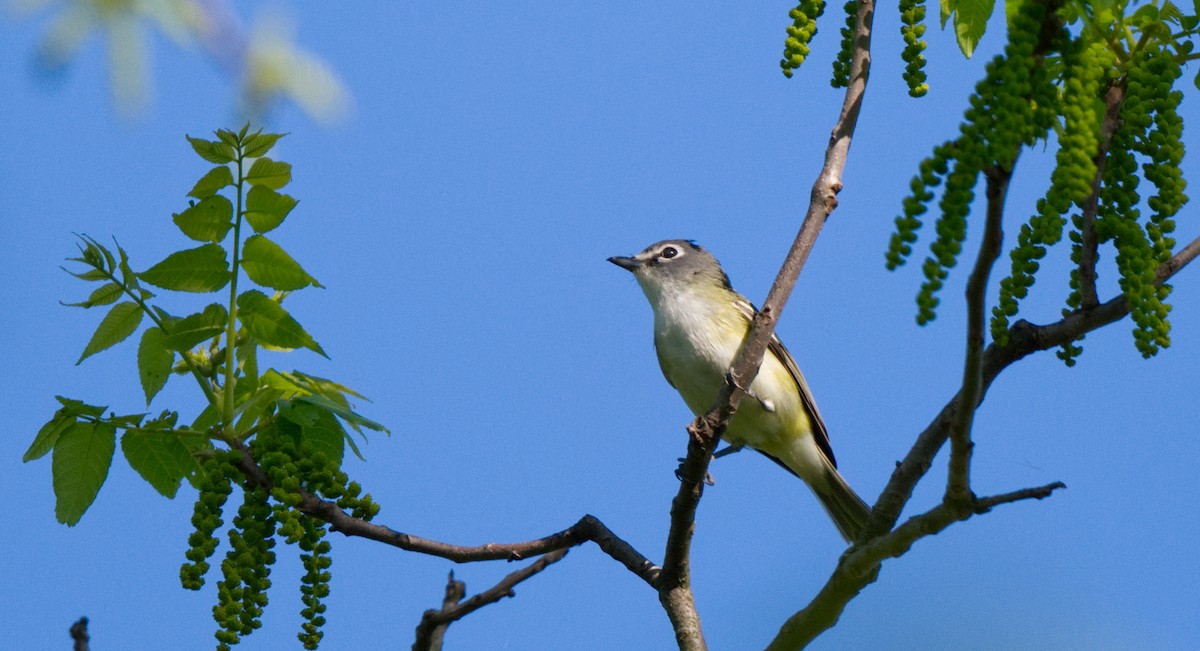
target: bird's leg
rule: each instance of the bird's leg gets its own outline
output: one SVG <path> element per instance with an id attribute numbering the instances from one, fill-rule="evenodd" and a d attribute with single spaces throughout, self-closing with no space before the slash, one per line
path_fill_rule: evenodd
<path id="1" fill-rule="evenodd" d="M 713 459 L 717 459 L 725 456 L 739 452 L 744 448 L 744 444 L 731 444 L 721 450 L 716 451 L 713 455 Z"/>

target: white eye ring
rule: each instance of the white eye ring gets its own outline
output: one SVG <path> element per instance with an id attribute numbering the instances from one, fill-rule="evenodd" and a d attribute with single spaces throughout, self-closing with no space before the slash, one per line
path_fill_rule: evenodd
<path id="1" fill-rule="evenodd" d="M 668 246 L 663 249 L 660 253 L 660 257 L 666 259 L 671 259 L 676 257 L 679 253 L 678 249 L 672 246 Z"/>

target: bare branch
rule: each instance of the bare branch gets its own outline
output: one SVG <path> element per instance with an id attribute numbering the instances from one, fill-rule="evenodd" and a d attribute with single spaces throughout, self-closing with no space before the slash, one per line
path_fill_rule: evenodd
<path id="1" fill-rule="evenodd" d="M 465 592 L 465 585 L 451 575 L 442 609 L 425 611 L 417 631 L 417 639 L 413 646 L 413 651 L 438 651 L 441 646 L 441 637 L 449 624 L 485 606 L 515 595 L 514 589 L 516 585 L 544 570 L 547 566 L 560 560 L 568 553 L 569 549 L 560 549 L 543 556 L 528 566 L 509 574 L 494 586 L 460 603 L 458 601 Z M 435 632 L 437 645 L 433 646 Z"/>
<path id="2" fill-rule="evenodd" d="M 968 319 L 962 388 L 964 403 L 973 407 L 957 410 L 950 435 L 951 451 L 945 500 L 953 502 L 969 502 L 973 496 L 970 486 L 970 464 L 972 453 L 971 431 L 975 410 L 982 388 L 982 357 L 986 319 L 986 305 L 988 281 L 992 269 L 1000 254 L 1003 235 L 1002 226 L 1005 199 L 1013 171 L 996 166 L 986 172 L 987 213 L 984 233 L 977 259 L 966 286 L 966 300 L 968 311 Z"/>
<path id="3" fill-rule="evenodd" d="M 842 108 L 827 145 L 824 164 L 812 188 L 809 207 L 798 233 L 762 308 L 756 316 L 740 352 L 732 365 L 727 382 L 712 408 L 689 425 L 690 438 L 687 457 L 681 467 L 682 484 L 672 504 L 671 523 L 664 559 L 660 598 L 672 622 L 680 649 L 703 650 L 706 646 L 690 590 L 689 550 L 695 523 L 695 512 L 702 494 L 708 467 L 718 442 L 760 366 L 777 321 L 825 221 L 837 206 L 837 194 L 842 188 L 841 179 L 863 99 L 870 70 L 870 45 L 875 0 L 859 0 L 854 37 L 855 49 Z"/>
<path id="4" fill-rule="evenodd" d="M 566 529 L 535 540 L 512 543 L 492 543 L 475 546 L 461 546 L 423 538 L 401 532 L 349 515 L 335 503 L 320 498 L 302 490 L 299 511 L 330 524 L 331 529 L 344 535 L 369 539 L 409 551 L 441 557 L 460 563 L 498 560 L 515 561 L 579 545 L 590 541 L 653 587 L 658 587 L 661 569 L 638 552 L 627 542 L 617 536 L 597 518 L 588 514 Z M 235 440 L 231 445 L 242 453 L 238 468 L 253 485 L 270 488 L 271 484 L 267 476 L 250 455 L 246 446 Z"/>
<path id="5" fill-rule="evenodd" d="M 69 630 L 73 643 L 73 651 L 89 651 L 90 636 L 87 629 L 88 621 L 88 617 L 82 617 L 72 625 Z"/>
<path id="6" fill-rule="evenodd" d="M 1099 149 L 1094 160 L 1096 171 L 1092 185 L 1092 191 L 1082 210 L 1080 226 L 1081 240 L 1081 253 L 1078 272 L 1082 308 L 1089 308 L 1099 304 L 1096 288 L 1096 273 L 1095 268 L 1098 256 L 1098 239 L 1095 232 L 1095 220 L 1098 210 L 1101 184 L 1105 171 L 1108 151 L 1114 134 L 1120 124 L 1118 115 L 1125 99 L 1126 89 L 1123 82 L 1108 89 L 1105 95 L 1105 115 L 1101 126 Z"/>
<path id="7" fill-rule="evenodd" d="M 443 645 L 445 633 L 449 625 L 450 621 L 435 621 L 435 616 L 458 604 L 465 595 L 465 583 L 455 579 L 453 570 L 450 570 L 441 609 L 437 611 L 431 610 L 424 613 L 416 631 L 415 641 L 412 647 L 413 651 L 441 651 Z"/>

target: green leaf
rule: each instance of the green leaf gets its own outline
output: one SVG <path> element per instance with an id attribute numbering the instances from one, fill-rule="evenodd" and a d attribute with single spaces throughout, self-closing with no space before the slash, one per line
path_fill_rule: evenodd
<path id="1" fill-rule="evenodd" d="M 308 395 L 306 396 L 297 396 L 294 400 L 298 402 L 307 402 L 320 407 L 338 416 L 353 426 L 361 426 L 373 430 L 391 434 L 388 429 L 382 425 L 358 414 L 352 410 L 324 396 L 318 395 Z"/>
<path id="2" fill-rule="evenodd" d="M 285 162 L 273 160 L 263 157 L 255 160 L 245 177 L 246 181 L 256 186 L 263 186 L 273 189 L 279 189 L 291 181 L 291 165 Z"/>
<path id="3" fill-rule="evenodd" d="M 134 302 L 124 302 L 113 307 L 100 323 L 76 364 L 80 364 L 83 360 L 122 341 L 131 335 L 140 323 L 143 315 L 141 308 Z"/>
<path id="4" fill-rule="evenodd" d="M 288 195 L 278 193 L 265 186 L 254 186 L 247 192 L 245 217 L 257 233 L 266 233 L 279 226 L 297 204 L 296 200 Z"/>
<path id="5" fill-rule="evenodd" d="M 55 414 L 53 418 L 40 428 L 33 442 L 22 458 L 22 462 L 28 462 L 42 457 L 52 449 L 62 433 L 75 423 L 76 419 L 60 409 Z"/>
<path id="6" fill-rule="evenodd" d="M 213 168 L 198 181 L 188 195 L 199 199 L 203 199 L 213 195 L 222 188 L 234 184 L 234 180 L 230 168 L 225 165 L 220 165 Z"/>
<path id="7" fill-rule="evenodd" d="M 108 305 L 117 301 L 121 296 L 123 292 L 122 286 L 116 283 L 110 282 L 98 288 L 92 292 L 88 299 L 82 302 L 69 304 L 64 303 L 63 305 L 68 306 L 88 308 L 96 306 Z"/>
<path id="8" fill-rule="evenodd" d="M 107 476 L 115 448 L 115 427 L 109 423 L 85 423 L 79 422 L 63 432 L 54 447 L 52 458 L 53 485 L 56 496 L 56 516 L 59 522 L 72 526 L 76 524 L 92 503 Z"/>
<path id="9" fill-rule="evenodd" d="M 265 155 L 273 146 L 278 140 L 286 134 L 272 134 L 259 132 L 249 136 L 243 141 L 244 147 L 244 156 L 248 158 L 256 158 Z"/>
<path id="10" fill-rule="evenodd" d="M 224 129 L 218 129 L 215 133 L 222 142 L 232 147 L 236 148 L 239 142 L 238 136 L 232 131 Z"/>
<path id="11" fill-rule="evenodd" d="M 279 402 L 279 415 L 300 426 L 303 438 L 309 441 L 315 451 L 323 452 L 327 459 L 335 462 L 340 467 L 344 456 L 345 442 L 347 434 L 333 413 L 309 403 L 283 401 Z"/>
<path id="12" fill-rule="evenodd" d="M 948 20 L 953 15 L 957 4 L 957 0 L 940 0 L 940 27 L 944 30 Z M 1005 4 L 1007 5 L 1016 5 L 1020 3 L 1016 0 L 1011 0 Z"/>
<path id="13" fill-rule="evenodd" d="M 167 289 L 190 292 L 205 293 L 219 290 L 227 285 L 230 279 L 230 272 L 224 248 L 216 244 L 211 243 L 192 249 L 178 251 L 139 275 L 141 279 L 153 285 Z"/>
<path id="14" fill-rule="evenodd" d="M 232 147 L 225 143 L 221 142 L 214 142 L 203 139 L 186 136 L 189 142 L 197 154 L 208 161 L 217 164 L 224 164 L 232 162 L 236 160 L 236 153 Z"/>
<path id="15" fill-rule="evenodd" d="M 133 272 L 128 263 L 128 256 L 123 248 L 117 245 L 118 252 L 120 257 L 119 268 L 121 272 L 122 280 L 126 287 L 133 289 L 141 289 L 137 279 L 137 275 Z M 149 298 L 148 293 L 143 291 L 143 300 Z"/>
<path id="16" fill-rule="evenodd" d="M 971 57 L 976 46 L 986 30 L 988 20 L 993 12 L 995 0 L 957 0 L 954 16 L 955 33 L 960 49 L 967 58 Z"/>
<path id="17" fill-rule="evenodd" d="M 169 378 L 174 359 L 174 353 L 166 346 L 166 336 L 160 328 L 152 327 L 143 332 L 139 345 L 137 358 L 140 380 L 148 406 L 157 393 L 161 390 Z"/>
<path id="18" fill-rule="evenodd" d="M 135 470 L 160 493 L 170 499 L 174 498 L 183 479 L 198 467 L 188 448 L 177 433 L 171 430 L 133 430 L 126 433 L 122 438 L 121 444 L 123 452 L 131 467 Z"/>
<path id="19" fill-rule="evenodd" d="M 319 345 L 279 303 L 257 290 L 250 290 L 237 297 L 238 316 L 248 332 L 262 343 L 286 349 L 307 348 L 323 356 L 328 357 Z"/>
<path id="20" fill-rule="evenodd" d="M 63 406 L 62 411 L 69 416 L 73 417 L 78 416 L 83 416 L 91 418 L 99 418 L 107 410 L 107 406 L 102 406 L 90 405 L 81 401 L 60 396 L 54 396 Z"/>
<path id="21" fill-rule="evenodd" d="M 233 207 L 229 199 L 219 194 L 215 194 L 205 198 L 178 214 L 173 215 L 174 222 L 186 236 L 196 241 L 217 243 L 223 240 L 233 224 L 232 219 Z"/>
<path id="22" fill-rule="evenodd" d="M 264 236 L 256 234 L 248 238 L 243 245 L 242 256 L 242 265 L 248 276 L 257 284 L 280 290 L 297 290 L 310 285 L 321 287 L 320 283 L 310 275 L 279 246 Z"/>
<path id="23" fill-rule="evenodd" d="M 163 339 L 163 345 L 168 349 L 176 351 L 186 351 L 206 340 L 214 338 L 224 332 L 228 322 L 228 313 L 225 307 L 216 303 L 207 305 L 202 312 L 193 314 L 178 320 L 171 324 L 167 333 Z"/>
<path id="24" fill-rule="evenodd" d="M 83 272 L 72 272 L 64 267 L 60 267 L 62 270 L 71 275 L 82 280 L 89 281 L 109 280 L 109 276 L 104 270 L 94 268 Z M 69 259 L 78 261 L 80 259 L 74 258 Z"/>

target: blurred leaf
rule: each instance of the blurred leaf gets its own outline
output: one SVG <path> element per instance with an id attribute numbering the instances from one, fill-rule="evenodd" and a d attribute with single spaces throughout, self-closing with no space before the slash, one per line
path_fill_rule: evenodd
<path id="1" fill-rule="evenodd" d="M 62 433 L 76 422 L 75 418 L 65 413 L 65 410 L 58 410 L 53 418 L 40 428 L 33 442 L 23 456 L 21 461 L 28 462 L 40 458 L 49 452 L 53 447 Z"/>
<path id="2" fill-rule="evenodd" d="M 167 289 L 190 292 L 205 293 L 218 290 L 227 285 L 230 279 L 230 273 L 225 251 L 220 245 L 211 243 L 192 249 L 178 251 L 139 275 L 141 279 L 153 285 Z"/>
<path id="3" fill-rule="evenodd" d="M 197 241 L 218 243 L 223 240 L 233 224 L 232 219 L 233 207 L 229 199 L 219 194 L 215 194 L 205 198 L 178 214 L 173 215 L 174 222 L 187 237 Z"/>
<path id="4" fill-rule="evenodd" d="M 940 27 L 944 30 L 948 20 L 954 13 L 957 2 L 957 0 L 940 0 Z M 1006 6 L 1018 6 L 1019 4 L 1018 0 L 1012 0 L 1006 3 Z"/>
<path id="5" fill-rule="evenodd" d="M 319 345 L 281 305 L 258 290 L 250 290 L 237 297 L 238 315 L 248 332 L 262 343 L 288 349 L 303 347 L 314 351 L 323 356 L 328 357 Z"/>
<path id="6" fill-rule="evenodd" d="M 169 377 L 174 360 L 174 353 L 166 346 L 166 336 L 160 328 L 154 327 L 147 329 L 143 334 L 139 344 L 137 360 L 141 384 L 146 398 L 146 404 L 149 405 L 154 397 L 165 385 Z"/>
<path id="7" fill-rule="evenodd" d="M 987 23 L 994 9 L 994 0 L 957 0 L 954 16 L 955 32 L 960 49 L 967 58 L 971 57 L 980 39 L 986 31 Z"/>
<path id="8" fill-rule="evenodd" d="M 178 320 L 171 325 L 163 341 L 166 348 L 176 351 L 186 351 L 204 341 L 218 336 L 224 331 L 228 323 L 228 313 L 225 307 L 216 303 L 207 305 L 202 312 L 190 315 Z"/>
<path id="9" fill-rule="evenodd" d="M 246 181 L 256 186 L 262 186 L 277 190 L 291 181 L 291 165 L 281 161 L 275 161 L 268 158 L 262 157 L 255 160 L 245 177 Z"/>
<path id="10" fill-rule="evenodd" d="M 256 234 L 248 238 L 243 245 L 242 258 L 242 265 L 248 276 L 257 284 L 280 290 L 298 290 L 309 285 L 322 286 L 311 276 L 280 247 L 264 236 Z"/>
<path id="11" fill-rule="evenodd" d="M 203 199 L 213 195 L 220 189 L 234 184 L 234 180 L 230 168 L 225 165 L 220 165 L 213 168 L 198 181 L 188 195 L 199 199 Z"/>
<path id="12" fill-rule="evenodd" d="M 53 484 L 56 497 L 56 516 L 59 522 L 72 526 L 76 524 L 92 503 L 106 478 L 115 449 L 115 427 L 109 423 L 80 423 L 71 426 L 61 434 L 53 450 L 52 461 Z"/>
<path id="13" fill-rule="evenodd" d="M 244 142 L 244 155 L 248 158 L 256 158 L 265 155 L 284 134 L 274 134 L 258 132 L 247 137 Z"/>
<path id="14" fill-rule="evenodd" d="M 245 217 L 257 233 L 266 233 L 279 226 L 296 205 L 297 201 L 288 195 L 278 193 L 265 186 L 254 186 L 248 192 L 246 198 L 246 208 Z"/>
<path id="15" fill-rule="evenodd" d="M 123 435 L 121 443 L 123 452 L 131 467 L 135 470 L 160 493 L 170 499 L 174 498 L 183 479 L 196 469 L 197 465 L 188 448 L 176 432 L 169 430 L 132 430 Z"/>
<path id="16" fill-rule="evenodd" d="M 309 395 L 305 396 L 298 396 L 293 400 L 301 402 L 307 402 L 320 407 L 336 415 L 352 425 L 365 427 L 372 430 L 390 433 L 388 429 L 382 425 L 358 414 L 352 410 L 322 395 Z"/>
<path id="17" fill-rule="evenodd" d="M 76 364 L 80 364 L 86 358 L 96 353 L 104 350 L 122 341 L 132 334 L 140 323 L 143 315 L 141 308 L 135 303 L 131 302 L 119 303 L 112 308 L 100 323 Z"/>
<path id="18" fill-rule="evenodd" d="M 123 288 L 119 284 L 110 282 L 94 290 L 88 298 L 83 302 L 68 304 L 64 303 L 63 305 L 68 306 L 88 308 L 96 306 L 108 305 L 117 301 L 121 296 L 123 292 Z"/>
<path id="19" fill-rule="evenodd" d="M 232 147 L 225 143 L 221 142 L 215 142 L 203 139 L 186 136 L 189 142 L 198 155 L 210 162 L 217 164 L 224 164 L 236 161 L 236 153 Z"/>
<path id="20" fill-rule="evenodd" d="M 215 132 L 220 141 L 234 148 L 237 147 L 239 139 L 236 133 L 229 130 L 223 129 L 219 129 Z"/>

